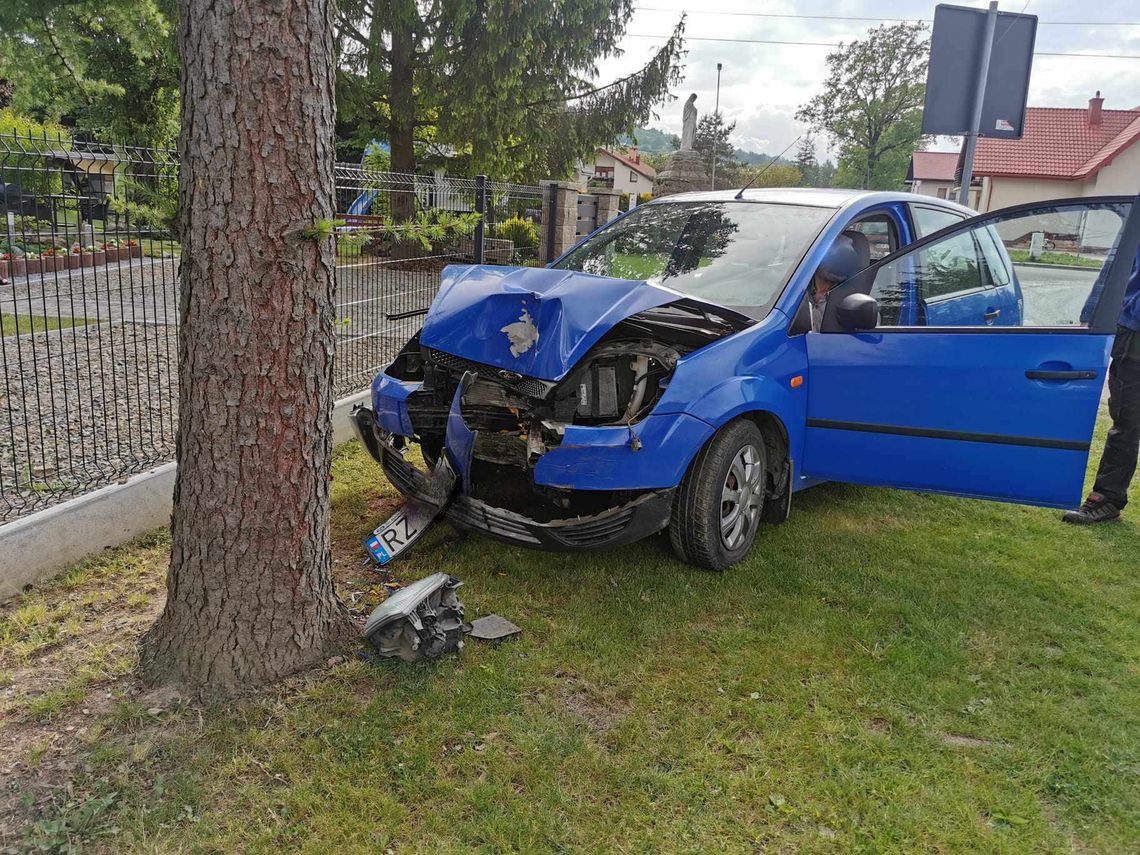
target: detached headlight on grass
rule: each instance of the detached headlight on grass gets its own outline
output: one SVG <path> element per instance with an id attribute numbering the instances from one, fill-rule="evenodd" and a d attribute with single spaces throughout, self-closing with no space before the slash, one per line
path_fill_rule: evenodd
<path id="1" fill-rule="evenodd" d="M 462 649 L 464 634 L 470 629 L 463 621 L 463 607 L 456 594 L 456 589 L 462 585 L 461 581 L 443 572 L 438 572 L 397 591 L 375 609 L 369 617 L 363 634 L 383 656 L 400 658 L 408 663 L 437 658 Z"/>

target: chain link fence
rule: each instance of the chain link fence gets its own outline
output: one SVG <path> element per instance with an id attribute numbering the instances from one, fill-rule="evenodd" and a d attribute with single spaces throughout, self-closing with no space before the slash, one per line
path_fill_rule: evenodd
<path id="1" fill-rule="evenodd" d="M 173 229 L 177 203 L 178 164 L 174 151 L 99 144 L 70 139 L 0 135 L 0 381 L 0 519 L 2 523 L 173 459 L 177 423 L 179 247 Z M 336 310 L 338 319 L 334 390 L 338 398 L 360 391 L 418 328 L 438 288 L 442 268 L 451 263 L 537 264 L 542 188 L 486 180 L 378 172 L 347 164 L 335 165 L 337 218 Z"/>

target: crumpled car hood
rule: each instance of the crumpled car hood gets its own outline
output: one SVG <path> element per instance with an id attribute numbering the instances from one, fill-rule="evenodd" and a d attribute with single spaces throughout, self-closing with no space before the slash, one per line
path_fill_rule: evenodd
<path id="1" fill-rule="evenodd" d="M 453 265 L 443 269 L 440 288 L 428 312 L 419 339 L 424 346 L 528 376 L 551 381 L 560 381 L 597 341 L 614 326 L 634 314 L 678 300 L 682 295 L 670 289 L 642 281 L 625 280 L 562 270 L 475 265 Z"/>

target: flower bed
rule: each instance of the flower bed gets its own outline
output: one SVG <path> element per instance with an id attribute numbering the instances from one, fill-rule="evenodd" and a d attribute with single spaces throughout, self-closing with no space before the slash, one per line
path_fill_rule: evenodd
<path id="1" fill-rule="evenodd" d="M 135 240 L 109 241 L 83 247 L 76 245 L 70 248 L 48 247 L 39 252 L 19 247 L 0 253 L 0 278 L 6 278 L 59 272 L 106 265 L 143 257 L 143 247 Z"/>

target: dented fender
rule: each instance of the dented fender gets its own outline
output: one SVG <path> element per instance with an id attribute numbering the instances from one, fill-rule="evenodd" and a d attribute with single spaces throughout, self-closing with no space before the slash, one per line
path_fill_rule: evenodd
<path id="1" fill-rule="evenodd" d="M 382 370 L 373 380 L 371 387 L 371 398 L 377 424 L 388 433 L 404 436 L 413 436 L 414 430 L 407 407 L 407 397 L 422 387 L 422 382 L 402 381 L 392 377 Z"/>
<path id="2" fill-rule="evenodd" d="M 562 443 L 541 456 L 534 467 L 534 479 L 537 484 L 554 487 L 585 490 L 657 489 L 675 487 L 680 481 L 693 457 L 715 431 L 714 427 L 701 419 L 688 414 L 652 415 L 629 427 L 619 426 L 590 427 L 570 425 L 566 427 Z"/>

